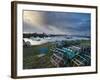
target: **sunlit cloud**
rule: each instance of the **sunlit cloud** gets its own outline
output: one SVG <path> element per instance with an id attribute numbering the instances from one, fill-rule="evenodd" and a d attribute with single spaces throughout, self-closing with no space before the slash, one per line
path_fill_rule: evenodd
<path id="1" fill-rule="evenodd" d="M 40 25 L 44 25 L 45 23 L 45 22 L 42 12 L 30 11 L 23 11 L 23 15 L 24 21 L 31 24 L 32 25 L 39 27 Z"/>

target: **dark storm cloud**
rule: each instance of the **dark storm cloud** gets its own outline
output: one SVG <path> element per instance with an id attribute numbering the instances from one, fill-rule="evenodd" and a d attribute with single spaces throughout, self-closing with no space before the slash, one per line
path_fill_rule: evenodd
<path id="1" fill-rule="evenodd" d="M 84 34 L 90 34 L 90 21 L 91 17 L 90 19 L 90 14 L 86 13 L 77 13 L 63 12 L 47 12 L 46 11 L 45 16 L 46 14 L 47 24 L 56 26 L 56 27 L 64 30 L 65 31 L 72 31 L 69 33 L 74 33 L 74 32 L 78 34 L 78 33 L 83 35 Z"/>
<path id="2" fill-rule="evenodd" d="M 23 27 L 24 25 L 23 30 L 25 32 L 41 32 L 52 33 L 56 33 L 61 34 L 59 33 L 64 33 L 69 34 L 67 33 L 74 35 L 72 34 L 76 35 L 74 34 L 79 35 L 90 35 L 91 25 L 91 14 L 87 13 L 82 13 L 66 12 L 52 12 L 44 11 L 46 12 L 42 12 L 43 16 L 42 18 L 44 18 L 45 22 L 45 24 L 38 28 L 38 27 L 28 23 L 25 21 L 23 23 Z M 37 12 L 40 13 L 40 11 Z"/>

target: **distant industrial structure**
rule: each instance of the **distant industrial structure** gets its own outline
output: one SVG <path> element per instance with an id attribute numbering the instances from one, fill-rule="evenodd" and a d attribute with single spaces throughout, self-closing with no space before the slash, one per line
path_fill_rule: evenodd
<path id="1" fill-rule="evenodd" d="M 70 66 L 68 67 L 73 66 L 89 66 L 91 63 L 91 56 L 89 51 L 91 50 L 88 48 L 82 47 L 73 46 L 69 47 L 65 48 L 66 47 L 60 48 L 56 48 L 51 50 L 53 54 L 51 57 L 51 62 L 54 66 L 61 67 L 65 67 Z M 87 52 L 89 53 L 86 53 Z"/>

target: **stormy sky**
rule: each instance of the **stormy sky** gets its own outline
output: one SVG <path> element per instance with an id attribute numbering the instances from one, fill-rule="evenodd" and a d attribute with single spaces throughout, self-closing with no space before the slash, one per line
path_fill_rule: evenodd
<path id="1" fill-rule="evenodd" d="M 33 32 L 40 33 L 55 34 L 60 34 L 75 35 L 86 35 L 90 36 L 91 20 L 90 22 L 91 18 L 91 15 L 88 13 L 82 13 L 66 12 L 55 12 L 39 11 L 23 11 L 23 32 L 26 33 L 26 32 L 29 33 L 35 33 Z"/>

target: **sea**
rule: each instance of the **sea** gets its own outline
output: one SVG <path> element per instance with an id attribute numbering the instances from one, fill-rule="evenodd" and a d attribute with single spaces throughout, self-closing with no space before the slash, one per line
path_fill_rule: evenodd
<path id="1" fill-rule="evenodd" d="M 54 36 L 52 37 L 43 37 L 45 38 L 36 37 L 24 38 L 25 42 L 29 41 L 31 44 L 32 45 L 38 45 L 50 42 L 61 41 L 65 41 L 78 40 L 90 40 L 90 38 L 89 37 L 85 37 L 75 36 L 70 37 L 64 36 Z"/>

